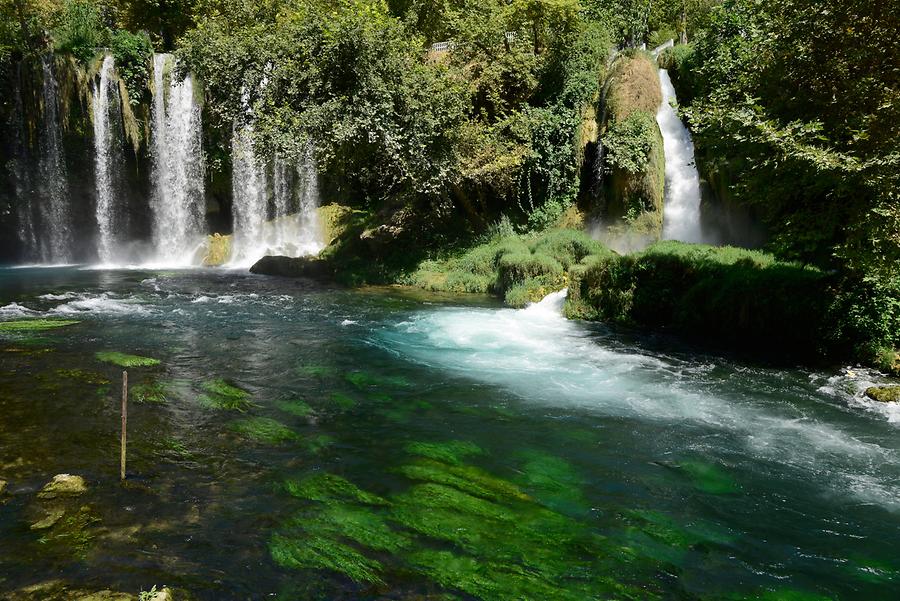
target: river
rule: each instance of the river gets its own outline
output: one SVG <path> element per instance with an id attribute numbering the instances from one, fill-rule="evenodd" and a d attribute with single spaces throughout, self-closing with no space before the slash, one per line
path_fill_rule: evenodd
<path id="1" fill-rule="evenodd" d="M 661 335 L 650 336 L 562 319 L 559 295 L 521 311 L 503 308 L 489 297 L 439 297 L 400 289 L 348 290 L 227 270 L 108 270 L 71 267 L 0 269 L 0 320 L 33 317 L 72 319 L 79 323 L 38 333 L 0 333 L 0 478 L 8 483 L 0 504 L 0 593 L 54 578 L 85 589 L 136 591 L 163 584 L 189 591 L 194 599 L 895 599 L 900 597 L 900 410 L 863 399 L 858 392 L 878 375 L 846 368 L 829 372 L 769 367 L 704 353 Z M 97 357 L 108 350 L 155 358 L 160 365 L 130 368 L 128 481 L 118 483 L 121 369 Z M 84 476 L 87 492 L 57 505 L 36 498 L 40 488 L 58 472 Z M 33 528 L 53 510 L 65 512 L 50 528 Z"/>

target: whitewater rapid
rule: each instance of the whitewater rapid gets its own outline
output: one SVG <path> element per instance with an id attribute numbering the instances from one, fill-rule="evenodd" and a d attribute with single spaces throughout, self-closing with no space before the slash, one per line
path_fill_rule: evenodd
<path id="1" fill-rule="evenodd" d="M 382 331 L 374 343 L 420 364 L 466 379 L 505 388 L 522 402 L 559 414 L 587 412 L 616 419 L 649 421 L 679 430 L 677 445 L 687 444 L 716 453 L 725 448 L 740 447 L 747 461 L 778 464 L 783 469 L 830 484 L 865 501 L 900 510 L 900 450 L 897 446 L 865 437 L 842 421 L 848 411 L 857 419 L 874 412 L 862 394 L 867 379 L 836 376 L 830 379 L 810 373 L 810 386 L 786 390 L 770 384 L 779 371 L 722 365 L 714 358 L 702 361 L 652 353 L 626 344 L 613 337 L 562 316 L 565 289 L 525 309 L 441 308 L 414 313 L 393 327 Z M 876 414 L 895 423 L 896 414 Z"/>

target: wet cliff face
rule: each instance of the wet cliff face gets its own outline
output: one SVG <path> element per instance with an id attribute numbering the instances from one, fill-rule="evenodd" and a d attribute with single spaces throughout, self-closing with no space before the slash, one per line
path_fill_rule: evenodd
<path id="1" fill-rule="evenodd" d="M 96 261 L 96 184 L 94 170 L 95 151 L 90 93 L 98 78 L 98 64 L 81 65 L 66 57 L 51 57 L 46 59 L 24 59 L 8 72 L 2 74 L 3 89 L 7 91 L 0 106 L 0 162 L 4 166 L 0 175 L 0 263 L 10 263 L 54 260 L 51 251 L 55 236 L 65 235 L 67 250 L 64 261 Z M 124 135 L 125 125 L 118 111 L 119 123 L 113 123 L 112 151 L 117 161 L 113 176 L 117 201 L 124 217 L 115 223 L 125 237 L 138 243 L 147 237 L 150 160 L 146 144 L 133 145 Z M 54 215 L 48 208 L 57 196 L 65 203 L 64 212 Z M 138 116 L 145 112 L 138 105 L 133 112 Z M 46 80 L 48 72 L 53 82 Z"/>

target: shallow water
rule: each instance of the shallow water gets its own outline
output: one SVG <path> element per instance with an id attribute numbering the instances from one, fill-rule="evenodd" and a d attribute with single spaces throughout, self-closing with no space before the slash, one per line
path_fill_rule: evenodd
<path id="1" fill-rule="evenodd" d="M 37 333 L 0 334 L 0 478 L 9 482 L 0 506 L 0 593 L 56 577 L 84 589 L 140 590 L 164 584 L 188 590 L 198 599 L 468 599 L 691 598 L 894 599 L 900 595 L 900 413 L 864 399 L 858 392 L 879 376 L 858 369 L 829 373 L 765 368 L 694 352 L 669 340 L 646 338 L 561 319 L 552 301 L 521 311 L 503 309 L 487 298 L 434 297 L 395 290 L 349 291 L 229 272 L 79 270 L 68 268 L 0 270 L 0 319 L 51 317 L 81 320 L 75 325 Z M 104 350 L 158 358 L 160 366 L 130 368 L 129 481 L 117 483 L 120 369 L 95 357 Z M 56 473 L 81 474 L 89 490 L 79 498 L 51 503 L 37 499 L 36 492 Z M 29 528 L 55 509 L 66 516 L 50 529 Z M 137 402 L 141 390 L 162 390 L 160 402 Z M 350 482 L 321 492 L 325 475 Z M 215 406 L 235 398 L 239 411 Z"/>

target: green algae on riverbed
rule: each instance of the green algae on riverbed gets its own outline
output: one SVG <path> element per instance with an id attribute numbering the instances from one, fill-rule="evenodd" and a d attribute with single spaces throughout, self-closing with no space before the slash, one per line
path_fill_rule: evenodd
<path id="1" fill-rule="evenodd" d="M 151 380 L 130 387 L 130 393 L 136 402 L 146 404 L 165 404 L 168 400 L 168 387 L 165 383 L 155 380 Z"/>
<path id="2" fill-rule="evenodd" d="M 381 559 L 386 552 L 407 569 L 447 589 L 459 591 L 484 600 L 531 598 L 566 601 L 610 595 L 646 599 L 656 596 L 651 590 L 632 589 L 605 576 L 601 564 L 614 558 L 603 539 L 589 533 L 583 523 L 536 504 L 515 485 L 469 464 L 443 464 L 426 458 L 398 468 L 399 472 L 421 482 L 387 498 L 371 494 L 339 476 L 325 473 L 286 483 L 285 488 L 291 495 L 314 503 L 287 520 L 269 542 L 272 558 L 284 567 L 326 569 L 361 583 L 383 583 L 388 569 Z M 435 549 L 438 544 L 450 545 L 452 550 Z"/>
<path id="3" fill-rule="evenodd" d="M 158 359 L 112 351 L 102 351 L 95 354 L 96 358 L 103 362 L 110 363 L 123 368 L 151 367 L 159 365 L 161 363 Z"/>
<path id="4" fill-rule="evenodd" d="M 19 333 L 42 332 L 77 324 L 81 322 L 74 320 L 50 319 L 22 319 L 24 320 L 4 321 L 0 321 L 0 334 L 7 333 Z"/>
<path id="5" fill-rule="evenodd" d="M 207 381 L 202 383 L 201 387 L 206 393 L 197 398 L 200 404 L 210 408 L 239 411 L 244 412 L 252 406 L 251 397 L 250 393 L 229 383 L 223 379 L 216 379 Z"/>
<path id="6" fill-rule="evenodd" d="M 271 418 L 263 417 L 252 417 L 234 421 L 231 425 L 231 429 L 241 435 L 258 442 L 269 444 L 278 444 L 298 439 L 299 435 L 295 432 L 280 422 Z"/>

